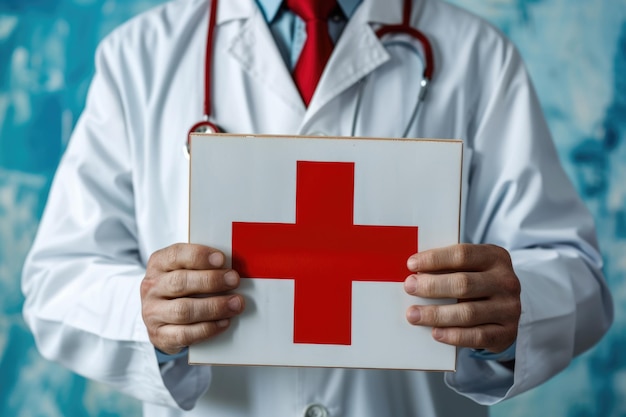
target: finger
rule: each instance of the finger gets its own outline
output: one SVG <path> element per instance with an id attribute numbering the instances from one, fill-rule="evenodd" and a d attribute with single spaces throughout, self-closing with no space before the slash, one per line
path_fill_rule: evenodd
<path id="1" fill-rule="evenodd" d="M 477 349 L 486 349 L 495 353 L 499 353 L 505 350 L 515 341 L 517 334 L 517 328 L 514 326 L 503 326 L 493 324 L 469 328 L 461 328 L 457 327 L 445 328 L 433 328 L 432 333 L 434 339 L 443 343 L 456 346 Z"/>
<path id="2" fill-rule="evenodd" d="M 441 248 L 433 249 L 415 254 L 410 257 L 407 262 L 408 269 L 415 272 L 435 272 L 458 271 L 479 271 L 484 270 L 497 262 L 506 261 L 510 262 L 510 256 L 506 250 L 494 245 L 459 244 Z"/>
<path id="3" fill-rule="evenodd" d="M 411 324 L 424 326 L 437 327 L 471 327 L 490 324 L 507 325 L 516 323 L 517 317 L 514 303 L 509 304 L 501 303 L 496 310 L 493 301 L 472 301 L 453 304 L 439 305 L 428 305 L 412 306 L 408 308 L 406 313 L 407 319 Z M 497 314 L 493 312 L 497 310 Z"/>
<path id="4" fill-rule="evenodd" d="M 468 272 L 459 272 L 437 275 L 425 273 L 415 274 L 407 277 L 404 283 L 404 289 L 408 294 L 425 298 L 444 298 L 467 299 L 482 298 L 492 295 L 495 291 L 493 283 L 487 278 L 485 274 Z"/>
<path id="5" fill-rule="evenodd" d="M 186 325 L 164 325 L 159 328 L 155 337 L 151 342 L 161 351 L 168 354 L 173 354 L 178 353 L 181 349 L 211 338 L 221 333 L 229 327 L 231 321 L 225 318 L 224 320 L 203 322 Z"/>
<path id="6" fill-rule="evenodd" d="M 241 313 L 245 307 L 245 302 L 240 294 L 230 295 L 214 296 L 203 298 L 181 298 L 167 301 L 167 307 L 161 309 L 153 315 L 154 320 L 169 324 L 186 324 L 199 323 L 209 321 L 217 321 L 230 318 Z"/>
<path id="7" fill-rule="evenodd" d="M 167 272 L 182 269 L 201 270 L 222 268 L 225 261 L 224 253 L 204 245 L 177 243 L 153 253 L 148 262 L 148 268 L 154 268 L 158 270 Z"/>
<path id="8" fill-rule="evenodd" d="M 205 295 L 219 293 L 231 290 L 237 288 L 240 282 L 239 274 L 233 270 L 221 270 L 178 270 L 169 272 L 159 278 L 159 281 L 154 291 L 154 296 L 170 299 L 201 295 Z"/>

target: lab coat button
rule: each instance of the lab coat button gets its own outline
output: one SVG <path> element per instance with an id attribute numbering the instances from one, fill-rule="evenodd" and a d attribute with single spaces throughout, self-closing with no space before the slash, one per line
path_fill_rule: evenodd
<path id="1" fill-rule="evenodd" d="M 313 404 L 309 406 L 308 406 L 305 412 L 304 417 L 329 417 L 329 413 L 327 409 L 323 406 L 319 404 Z"/>

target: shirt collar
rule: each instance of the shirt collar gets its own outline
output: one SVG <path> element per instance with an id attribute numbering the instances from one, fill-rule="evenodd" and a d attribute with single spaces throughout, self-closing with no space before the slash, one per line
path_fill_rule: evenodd
<path id="1" fill-rule="evenodd" d="M 273 21 L 277 14 L 283 1 L 284 0 L 255 0 L 261 10 L 267 22 L 270 23 Z M 363 0 L 337 0 L 339 5 L 347 18 L 350 19 L 357 7 Z"/>

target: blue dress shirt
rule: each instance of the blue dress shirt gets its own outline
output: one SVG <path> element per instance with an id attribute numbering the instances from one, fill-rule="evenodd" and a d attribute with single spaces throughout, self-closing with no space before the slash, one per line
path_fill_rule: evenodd
<path id="1" fill-rule="evenodd" d="M 291 70 L 294 68 L 303 47 L 306 37 L 306 25 L 304 21 L 283 5 L 283 0 L 256 0 L 257 4 L 261 10 L 269 26 L 271 32 L 278 48 L 285 62 Z M 362 0 L 338 0 L 340 11 L 329 19 L 329 31 L 332 41 L 336 42 L 348 21 L 355 11 Z"/>

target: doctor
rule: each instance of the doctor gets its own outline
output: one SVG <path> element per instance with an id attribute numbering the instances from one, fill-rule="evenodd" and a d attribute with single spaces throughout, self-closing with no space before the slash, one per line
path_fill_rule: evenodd
<path id="1" fill-rule="evenodd" d="M 145 416 L 452 416 L 462 409 L 465 416 L 487 416 L 485 405 L 493 404 L 535 387 L 567 366 L 572 358 L 594 345 L 612 323 L 612 304 L 603 278 L 593 223 L 560 166 L 530 80 L 515 48 L 496 30 L 474 16 L 438 0 L 414 0 L 407 20 L 431 39 L 436 65 L 431 87 L 414 121 L 410 119 L 424 66 L 422 59 L 376 37 L 373 29 L 403 21 L 403 0 L 342 0 L 316 29 L 308 29 L 305 19 L 276 0 L 222 0 L 217 13 L 210 72 L 212 120 L 227 132 L 246 133 L 356 135 L 399 137 L 408 125 L 410 137 L 463 138 L 466 148 L 463 244 L 410 256 L 404 291 L 425 297 L 455 297 L 463 301 L 453 306 L 415 306 L 406 311 L 409 323 L 433 327 L 433 338 L 460 347 L 456 374 L 436 374 L 402 371 L 236 367 L 188 367 L 183 348 L 227 330 L 231 319 L 246 308 L 240 295 L 218 295 L 239 285 L 238 272 L 223 269 L 224 255 L 208 247 L 178 243 L 187 240 L 188 162 L 179 150 L 189 128 L 202 117 L 209 4 L 206 0 L 176 0 L 141 15 L 114 31 L 98 48 L 95 74 L 86 106 L 56 175 L 38 235 L 23 270 L 24 314 L 42 354 L 87 377 L 102 381 L 143 401 Z M 307 93 L 297 81 L 298 61 L 312 32 L 327 32 L 334 47 L 318 83 Z M 193 294 L 217 294 L 195 299 Z"/>

